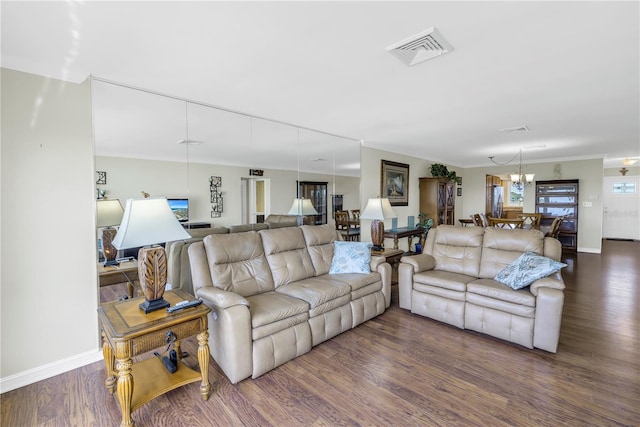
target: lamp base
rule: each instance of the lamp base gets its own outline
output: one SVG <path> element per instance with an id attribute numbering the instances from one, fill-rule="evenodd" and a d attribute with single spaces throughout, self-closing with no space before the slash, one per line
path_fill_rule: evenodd
<path id="1" fill-rule="evenodd" d="M 146 300 L 138 306 L 147 314 L 154 311 L 169 307 L 170 303 L 161 297 L 161 298 L 153 300 Z"/>
<path id="2" fill-rule="evenodd" d="M 374 219 L 371 224 L 371 237 L 373 245 L 373 249 L 379 251 L 384 251 L 384 222 L 376 219 Z"/>

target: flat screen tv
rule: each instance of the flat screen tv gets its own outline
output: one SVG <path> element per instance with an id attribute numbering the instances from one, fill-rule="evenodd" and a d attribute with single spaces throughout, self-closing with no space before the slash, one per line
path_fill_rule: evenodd
<path id="1" fill-rule="evenodd" d="M 168 198 L 167 200 L 170 207 L 172 211 L 176 217 L 180 222 L 189 222 L 189 200 L 186 198 Z"/>

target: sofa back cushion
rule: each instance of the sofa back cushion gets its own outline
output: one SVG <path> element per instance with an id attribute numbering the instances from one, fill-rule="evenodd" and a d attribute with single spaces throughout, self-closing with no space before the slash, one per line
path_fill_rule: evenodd
<path id="1" fill-rule="evenodd" d="M 314 276 L 315 271 L 308 252 L 301 227 L 286 227 L 282 228 L 262 230 L 258 232 L 262 239 L 263 249 L 273 277 L 273 281 L 276 288 L 287 284 Z"/>
<path id="2" fill-rule="evenodd" d="M 274 290 L 274 285 L 270 269 L 264 253 L 260 237 L 256 231 L 242 233 L 222 234 L 212 234 L 205 237 L 203 241 L 213 285 L 218 288 L 236 293 L 244 297 L 250 296 Z"/>
<path id="3" fill-rule="evenodd" d="M 301 228 L 314 269 L 316 277 L 328 273 L 331 265 L 334 252 L 334 242 L 339 239 L 339 235 L 333 225 L 329 224 L 313 226 L 304 225 Z"/>
<path id="4" fill-rule="evenodd" d="M 479 278 L 493 278 L 508 265 L 522 254 L 530 251 L 541 255 L 544 254 L 544 234 L 538 230 L 521 230 L 517 229 L 513 230 L 493 227 L 489 227 L 485 229 Z"/>
<path id="5" fill-rule="evenodd" d="M 430 230 L 427 236 L 427 241 L 425 245 L 424 252 L 433 256 L 436 262 L 435 270 L 440 270 L 468 275 L 474 277 L 478 277 L 480 266 L 484 228 L 480 227 L 457 227 L 450 225 L 442 225 Z"/>

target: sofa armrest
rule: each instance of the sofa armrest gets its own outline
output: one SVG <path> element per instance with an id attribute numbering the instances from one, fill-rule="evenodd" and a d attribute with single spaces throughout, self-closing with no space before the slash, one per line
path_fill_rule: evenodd
<path id="1" fill-rule="evenodd" d="M 566 288 L 560 272 L 559 271 L 551 275 L 547 276 L 532 283 L 530 287 L 530 290 L 533 295 L 537 297 L 539 292 L 541 288 L 549 288 L 558 290 L 562 291 Z"/>
<path id="2" fill-rule="evenodd" d="M 434 257 L 428 254 L 416 254 L 418 255 L 406 256 L 401 257 L 401 263 L 410 264 L 413 268 L 413 274 L 428 270 L 433 270 L 436 264 Z"/>
<path id="3" fill-rule="evenodd" d="M 377 271 L 378 266 L 383 263 L 386 262 L 386 258 L 382 256 L 371 256 L 370 267 L 371 271 Z"/>
<path id="4" fill-rule="evenodd" d="M 237 305 L 249 306 L 249 302 L 243 297 L 238 294 L 213 287 L 208 287 L 204 288 L 201 288 L 196 291 L 196 296 L 200 298 L 209 306 L 213 306 L 224 309 Z"/>
<path id="5" fill-rule="evenodd" d="M 536 311 L 534 323 L 534 329 L 533 346 L 540 349 L 550 352 L 555 353 L 558 345 L 560 332 L 564 299 L 564 293 L 562 290 L 545 287 L 540 287 L 536 297 Z"/>
<path id="6" fill-rule="evenodd" d="M 371 271 L 376 271 L 381 275 L 382 287 L 382 291 L 385 298 L 385 306 L 387 309 L 390 305 L 391 299 L 391 275 L 392 269 L 391 265 L 387 262 L 385 257 L 380 257 L 376 256 L 376 257 L 372 257 L 371 266 Z M 374 261 L 374 258 L 379 258 L 382 262 L 378 262 L 379 260 Z"/>
<path id="7" fill-rule="evenodd" d="M 398 267 L 398 298 L 400 308 L 411 310 L 412 298 L 411 298 L 413 286 L 413 275 L 420 272 L 435 269 L 435 260 L 430 254 L 416 254 L 418 255 L 407 256 L 403 256 Z"/>
<path id="8" fill-rule="evenodd" d="M 253 368 L 253 348 L 251 318 L 248 301 L 244 298 L 237 294 L 212 287 L 197 289 L 196 295 L 202 299 L 204 303 L 212 309 L 208 316 L 209 344 L 211 355 L 218 365 L 233 384 L 251 376 Z"/>

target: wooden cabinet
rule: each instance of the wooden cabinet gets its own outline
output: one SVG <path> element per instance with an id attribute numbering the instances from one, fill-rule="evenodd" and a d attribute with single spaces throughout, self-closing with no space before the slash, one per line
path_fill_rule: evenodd
<path id="1" fill-rule="evenodd" d="M 310 199 L 312 204 L 318 213 L 317 215 L 310 215 L 309 218 L 312 218 L 312 224 L 315 225 L 327 224 L 327 182 L 304 181 L 300 181 L 298 189 L 297 197 L 300 197 Z"/>
<path id="2" fill-rule="evenodd" d="M 420 204 L 419 212 L 425 214 L 434 221 L 434 227 L 443 224 L 447 224 L 454 225 L 454 216 L 456 192 L 455 186 L 455 182 L 451 181 L 446 178 L 436 177 L 438 178 L 425 178 L 419 178 Z"/>
<path id="3" fill-rule="evenodd" d="M 540 181 L 536 181 L 536 212 L 542 213 L 541 226 L 541 230 L 548 228 L 556 216 L 563 216 L 564 220 L 561 226 L 558 238 L 562 244 L 564 250 L 573 251 L 577 250 L 578 220 L 578 209 L 579 181 L 577 180 L 562 180 Z"/>

